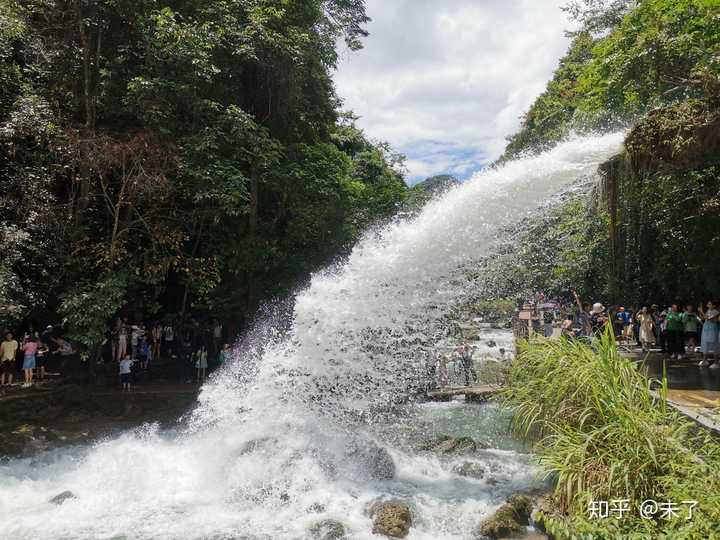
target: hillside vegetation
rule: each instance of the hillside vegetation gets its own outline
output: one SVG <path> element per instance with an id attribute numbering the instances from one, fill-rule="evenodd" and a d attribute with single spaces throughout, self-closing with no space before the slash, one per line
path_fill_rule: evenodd
<path id="1" fill-rule="evenodd" d="M 571 133 L 629 128 L 624 151 L 602 167 L 603 181 L 590 192 L 574 194 L 546 215 L 541 225 L 523 234 L 519 246 L 500 261 L 511 281 L 562 294 L 575 286 L 587 295 L 613 302 L 686 301 L 720 297 L 720 0 L 655 0 L 600 2 L 587 0 L 572 3 L 569 10 L 583 23 L 548 87 L 525 114 L 521 130 L 510 138 L 503 160 L 548 148 Z"/>

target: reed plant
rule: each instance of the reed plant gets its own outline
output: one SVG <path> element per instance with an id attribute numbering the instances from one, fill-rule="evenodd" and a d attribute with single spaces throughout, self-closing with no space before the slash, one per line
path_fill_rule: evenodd
<path id="1" fill-rule="evenodd" d="M 542 516 L 545 525 L 559 538 L 623 538 L 720 539 L 720 445 L 717 438 L 668 406 L 665 381 L 649 381 L 634 362 L 620 354 L 610 331 L 591 344 L 565 339 L 534 339 L 520 344 L 518 355 L 509 372 L 509 386 L 503 395 L 504 404 L 512 410 L 513 428 L 522 435 L 535 440 L 538 464 L 542 473 L 553 483 L 552 512 Z M 643 519 L 638 510 L 645 500 L 677 504 L 678 517 L 660 518 L 664 511 L 659 509 L 653 519 Z M 629 509 L 619 520 L 618 512 L 602 520 L 593 516 L 591 510 L 598 503 L 620 501 L 627 500 Z M 690 504 L 682 501 L 698 501 L 691 520 L 687 519 Z M 650 392 L 653 384 L 659 388 L 659 392 Z"/>

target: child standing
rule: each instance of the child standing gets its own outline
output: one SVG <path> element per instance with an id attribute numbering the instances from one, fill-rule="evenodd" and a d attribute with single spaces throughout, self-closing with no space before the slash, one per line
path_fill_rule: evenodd
<path id="1" fill-rule="evenodd" d="M 134 361 L 129 354 L 126 354 L 124 358 L 120 361 L 119 366 L 119 370 L 122 387 L 122 390 L 126 391 L 130 391 L 131 380 L 132 376 L 132 366 Z"/>

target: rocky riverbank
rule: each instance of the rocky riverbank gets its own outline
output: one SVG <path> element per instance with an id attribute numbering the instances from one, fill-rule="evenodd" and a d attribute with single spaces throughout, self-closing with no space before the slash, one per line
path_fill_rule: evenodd
<path id="1" fill-rule="evenodd" d="M 147 422 L 159 423 L 163 426 L 170 427 L 196 402 L 197 387 L 174 385 L 160 385 L 146 386 L 129 393 L 69 384 L 59 384 L 54 386 L 4 396 L 0 398 L 0 450 L 2 457 L 22 457 L 64 445 L 85 444 L 120 431 L 133 428 Z"/>

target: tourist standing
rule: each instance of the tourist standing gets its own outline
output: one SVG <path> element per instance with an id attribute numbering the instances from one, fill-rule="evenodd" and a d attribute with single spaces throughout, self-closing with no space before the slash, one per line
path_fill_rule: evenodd
<path id="1" fill-rule="evenodd" d="M 231 350 L 229 344 L 225 343 L 222 348 L 217 357 L 217 363 L 219 367 L 225 364 L 230 358 L 231 354 Z"/>
<path id="2" fill-rule="evenodd" d="M 13 334 L 10 332 L 6 332 L 5 339 L 0 346 L 0 368 L 1 372 L 0 377 L 0 384 L 4 385 L 12 385 L 16 367 L 15 365 L 16 357 L 19 346 L 18 342 L 13 339 Z"/>
<path id="3" fill-rule="evenodd" d="M 639 325 L 639 338 L 641 345 L 642 351 L 645 352 L 649 351 L 650 347 L 655 344 L 654 321 L 652 316 L 647 307 L 643 307 L 635 318 Z"/>
<path id="4" fill-rule="evenodd" d="M 573 290 L 572 293 L 578 308 L 577 323 L 579 329 L 576 335 L 582 337 L 589 338 L 592 334 L 591 313 L 592 309 L 589 303 L 583 304 L 581 301 L 577 291 Z"/>
<path id="5" fill-rule="evenodd" d="M 163 332 L 162 326 L 158 320 L 154 325 L 151 331 L 152 343 L 152 350 L 151 354 L 153 359 L 159 359 L 161 354 L 161 344 Z"/>
<path id="6" fill-rule="evenodd" d="M 153 348 L 149 341 L 147 334 L 142 339 L 140 346 L 139 354 L 141 362 L 140 363 L 140 367 L 143 371 L 147 371 Z"/>
<path id="7" fill-rule="evenodd" d="M 592 334 L 597 337 L 602 334 L 608 321 L 607 315 L 605 313 L 605 308 L 602 303 L 597 302 L 593 304 L 590 315 L 590 321 L 592 329 Z"/>
<path id="8" fill-rule="evenodd" d="M 38 343 L 36 338 L 31 335 L 27 335 L 23 342 L 22 348 L 23 354 L 23 362 L 24 382 L 23 387 L 28 387 L 32 386 L 33 372 L 36 366 L 36 357 L 38 349 Z"/>
<path id="9" fill-rule="evenodd" d="M 125 358 L 127 351 L 128 340 L 127 327 L 123 319 L 118 319 L 117 328 L 118 341 L 117 344 L 116 355 L 115 357 L 118 362 Z"/>
<path id="10" fill-rule="evenodd" d="M 572 340 L 575 336 L 573 315 L 568 313 L 565 317 L 561 325 L 561 336 Z"/>
<path id="11" fill-rule="evenodd" d="M 704 358 L 700 363 L 701 368 L 710 365 L 709 358 L 711 354 L 714 361 L 710 367 L 715 369 L 720 367 L 720 363 L 718 360 L 720 334 L 719 319 L 720 314 L 714 302 L 710 301 L 706 303 L 707 311 L 705 311 L 701 305 L 699 311 L 703 324 L 701 338 L 701 352 Z"/>
<path id="12" fill-rule="evenodd" d="M 196 378 L 196 382 L 200 383 L 204 382 L 208 365 L 207 360 L 207 350 L 204 344 L 196 351 L 195 362 L 195 367 L 197 371 Z"/>
<path id="13" fill-rule="evenodd" d="M 673 304 L 667 314 L 666 319 L 667 340 L 668 352 L 672 359 L 682 360 L 685 351 L 684 344 L 684 325 L 682 313 L 679 312 L 679 308 L 677 304 Z"/>
<path id="14" fill-rule="evenodd" d="M 684 337 L 689 353 L 693 353 L 699 342 L 699 325 L 702 323 L 696 312 L 693 305 L 688 305 L 683 315 L 684 331 Z"/>
<path id="15" fill-rule="evenodd" d="M 173 326 L 171 322 L 167 322 L 163 330 L 163 336 L 165 343 L 165 347 L 168 352 L 168 355 L 172 356 L 171 355 L 176 352 L 174 347 L 175 341 L 175 334 Z"/>
<path id="16" fill-rule="evenodd" d="M 661 349 L 661 353 L 667 353 L 668 348 L 667 343 L 667 320 L 666 322 L 667 315 L 667 311 L 662 311 L 657 315 L 657 319 L 656 324 L 658 335 L 658 342 Z"/>
<path id="17" fill-rule="evenodd" d="M 627 334 L 626 330 L 630 323 L 630 314 L 626 310 L 624 306 L 619 306 L 615 314 L 615 329 L 616 337 L 618 341 L 622 341 L 626 340 Z"/>
<path id="18" fill-rule="evenodd" d="M 461 362 L 464 374 L 465 386 L 470 386 L 477 378 L 474 366 L 473 355 L 473 349 L 466 343 L 457 348 L 457 352 Z"/>
<path id="19" fill-rule="evenodd" d="M 134 361 L 131 357 L 130 354 L 126 354 L 124 358 L 120 361 L 119 366 L 119 373 L 123 391 L 130 391 L 132 379 L 132 368 Z"/>
<path id="20" fill-rule="evenodd" d="M 222 324 L 219 320 L 215 319 L 213 323 L 212 333 L 213 341 L 213 350 L 216 352 L 220 350 L 220 345 L 222 342 L 223 332 L 223 328 Z"/>

